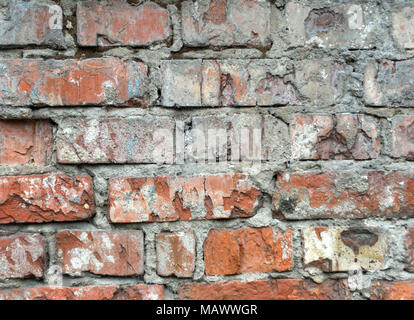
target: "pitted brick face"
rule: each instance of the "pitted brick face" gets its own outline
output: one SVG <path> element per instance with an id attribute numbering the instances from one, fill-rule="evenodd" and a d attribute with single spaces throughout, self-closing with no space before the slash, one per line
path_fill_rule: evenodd
<path id="1" fill-rule="evenodd" d="M 78 176 L 73 179 L 64 175 L 41 175 L 39 176 L 0 177 L 0 184 L 0 224 L 19 223 L 33 223 L 56 222 L 85 220 L 94 215 L 94 203 L 92 179 L 87 176 Z"/>
<path id="2" fill-rule="evenodd" d="M 408 160 L 414 160 L 414 116 L 397 116 L 392 119 L 392 156 L 398 158 L 405 158 Z"/>
<path id="3" fill-rule="evenodd" d="M 109 217 L 112 223 L 150 222 L 179 221 L 215 219 L 223 219 L 246 218 L 254 215 L 261 205 L 261 193 L 248 182 L 245 176 L 239 174 L 216 176 L 184 177 L 129 178 L 111 179 L 109 183 Z"/>
<path id="4" fill-rule="evenodd" d="M 165 41 L 170 37 L 172 33 L 169 14 L 167 10 L 162 8 L 156 4 L 151 2 L 146 2 L 137 7 L 131 6 L 123 2 L 114 0 L 116 1 L 104 1 L 97 3 L 93 1 L 86 1 L 78 2 L 77 11 L 77 37 L 79 45 L 84 46 L 100 46 L 104 47 L 119 46 L 148 46 L 154 43 Z"/>
<path id="5" fill-rule="evenodd" d="M 107 285 L 103 285 L 101 286 L 73 287 L 68 287 L 50 286 L 24 289 L 0 290 L 0 300 L 164 300 L 163 286 L 157 285 L 135 285 L 129 286 Z"/>
<path id="6" fill-rule="evenodd" d="M 5 236 L 0 233 L 0 279 L 17 278 L 41 278 L 43 275 L 45 267 L 46 255 L 46 243 L 44 238 L 39 234 L 25 234 L 14 236 Z"/>
<path id="7" fill-rule="evenodd" d="M 204 252 L 205 269 L 207 275 L 230 275 L 251 272 L 276 272 L 289 271 L 292 267 L 292 234 L 290 229 L 283 231 L 270 228 L 245 228 L 247 229 L 229 230 L 221 229 L 211 230 L 208 234 L 203 246 Z"/>
<path id="8" fill-rule="evenodd" d="M 79 274 L 82 272 L 90 272 L 95 274 L 121 276 L 139 275 L 144 273 L 144 241 L 142 231 L 130 232 L 81 231 L 64 231 L 57 234 L 56 238 L 57 244 L 57 251 L 62 260 L 62 264 L 63 272 L 67 274 Z"/>
<path id="9" fill-rule="evenodd" d="M 378 281 L 372 282 L 371 289 L 371 300 L 414 300 L 414 281 L 408 281 Z"/>
<path id="10" fill-rule="evenodd" d="M 414 228 L 408 228 L 407 231 L 405 238 L 405 242 L 404 242 L 406 250 L 407 258 L 406 265 L 406 269 L 411 272 L 414 272 Z"/>

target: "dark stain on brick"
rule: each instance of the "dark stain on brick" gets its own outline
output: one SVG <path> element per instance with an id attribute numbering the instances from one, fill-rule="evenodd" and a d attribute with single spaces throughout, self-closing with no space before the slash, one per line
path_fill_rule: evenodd
<path id="1" fill-rule="evenodd" d="M 232 106 L 235 104 L 234 99 L 233 80 L 230 74 L 221 74 L 220 83 L 221 100 L 221 104 L 224 106 Z"/>
<path id="2" fill-rule="evenodd" d="M 320 259 L 307 264 L 306 265 L 305 267 L 315 267 L 325 272 L 331 272 L 332 270 L 332 260 L 331 260 L 327 258 L 323 259 L 324 258 L 320 258 Z"/>
<path id="3" fill-rule="evenodd" d="M 368 230 L 359 228 L 354 228 L 341 232 L 340 237 L 342 241 L 345 245 L 349 247 L 353 250 L 355 255 L 359 254 L 359 249 L 364 246 L 368 246 L 372 247 L 378 240 L 378 236 L 374 233 L 373 233 Z"/>
<path id="4" fill-rule="evenodd" d="M 270 94 L 279 98 L 280 100 L 279 104 L 283 105 L 296 102 L 298 95 L 296 89 L 293 84 L 293 78 L 292 74 L 287 74 L 281 77 L 272 74 L 267 72 L 265 78 L 261 79 L 256 90 L 256 94 Z"/>
<path id="5" fill-rule="evenodd" d="M 322 8 L 320 9 L 315 9 L 311 11 L 305 21 L 305 27 L 308 37 L 312 37 L 320 33 L 327 32 L 336 29 L 343 28 L 345 25 L 345 19 L 343 15 L 335 12 L 335 11 L 329 8 Z"/>

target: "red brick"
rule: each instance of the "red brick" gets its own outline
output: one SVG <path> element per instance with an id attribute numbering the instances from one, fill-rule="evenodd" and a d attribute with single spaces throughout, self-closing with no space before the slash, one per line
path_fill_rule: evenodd
<path id="1" fill-rule="evenodd" d="M 93 1 L 83 1 L 78 3 L 77 12 L 77 37 L 79 45 L 84 46 L 105 46 L 103 47 L 124 45 L 131 46 L 147 46 L 155 42 L 164 41 L 168 39 L 171 35 L 171 26 L 168 11 L 154 3 L 150 2 L 146 2 L 139 6 L 132 6 L 120 1 L 103 1 L 98 3 Z"/>
<path id="2" fill-rule="evenodd" d="M 335 117 L 328 115 L 320 115 L 296 114 L 290 124 L 290 128 L 292 149 L 292 157 L 296 159 L 306 160 L 335 159 L 359 159 L 357 160 L 377 158 L 379 154 L 380 144 L 379 134 L 377 128 L 377 124 L 374 118 L 366 115 L 340 114 Z"/>
<path id="3" fill-rule="evenodd" d="M 253 216 L 261 205 L 261 192 L 253 187 L 246 181 L 246 177 L 240 174 L 231 175 L 188 177 L 122 178 L 109 179 L 109 218 L 112 223 L 148 222 L 215 219 L 244 218 Z"/>
<path id="4" fill-rule="evenodd" d="M 74 221 L 87 219 L 94 214 L 94 203 L 92 179 L 87 176 L 77 176 L 73 178 L 63 175 L 42 175 L 38 176 L 26 176 L 4 177 L 0 177 L 0 220 L 0 224 L 17 223 L 36 223 L 60 221 Z"/>
<path id="5" fill-rule="evenodd" d="M 63 272 L 67 274 L 79 274 L 82 272 L 90 272 L 95 274 L 123 276 L 136 275 L 144 274 L 144 240 L 142 231 L 128 232 L 83 231 L 64 231 L 58 233 L 56 237 L 57 245 L 57 251 L 62 260 Z"/>
<path id="6" fill-rule="evenodd" d="M 12 120 L 0 120 L 0 165 L 17 165 L 21 164 L 40 165 L 45 165 L 49 163 L 51 159 L 53 150 L 53 140 L 52 127 L 49 121 L 43 120 L 32 121 Z"/>
<path id="7" fill-rule="evenodd" d="M 392 119 L 392 156 L 398 158 L 400 157 L 405 158 L 408 160 L 414 160 L 414 116 L 397 116 Z"/>
<path id="8" fill-rule="evenodd" d="M 373 171 L 356 173 L 330 171 L 321 173 L 288 173 L 279 175 L 277 179 L 276 188 L 273 199 L 274 211 L 275 216 L 292 219 L 331 218 L 335 217 L 344 218 L 363 218 L 373 216 L 392 217 L 411 216 L 414 212 L 414 174 L 407 172 L 391 172 Z"/>
<path id="9" fill-rule="evenodd" d="M 340 4 L 322 7 L 319 3 L 311 6 L 302 4 L 297 1 L 291 1 L 285 6 L 286 29 L 287 39 L 291 47 L 304 46 L 316 46 L 324 48 L 368 49 L 374 47 L 375 43 L 375 33 L 377 25 L 374 17 L 379 15 L 378 9 L 374 6 L 369 4 L 353 3 Z"/>
<path id="10" fill-rule="evenodd" d="M 406 265 L 406 269 L 410 272 L 414 272 L 414 227 L 413 229 L 412 227 L 407 229 L 407 233 L 405 239 L 405 243 L 407 255 L 408 257 Z"/>
<path id="11" fill-rule="evenodd" d="M 203 246 L 204 250 L 205 269 L 206 275 L 230 275 L 251 272 L 279 272 L 291 270 L 292 266 L 292 233 L 290 229 L 285 232 L 278 230 L 276 232 L 271 228 L 245 228 L 247 229 L 229 230 L 224 229 L 216 230 L 210 230 L 205 241 Z"/>
<path id="12" fill-rule="evenodd" d="M 374 300 L 414 300 L 414 281 L 376 281 L 371 283 L 371 299 Z"/>
<path id="13" fill-rule="evenodd" d="M 45 240 L 40 234 L 24 234 L 16 236 L 0 236 L 0 278 L 23 278 L 32 277 L 41 278 L 43 275 L 46 256 Z"/>
<path id="14" fill-rule="evenodd" d="M 9 290 L 0 290 L 0 300 L 164 300 L 163 286 L 159 285 L 139 285 L 127 286 L 107 285 L 105 286 L 92 286 L 71 288 L 67 287 L 48 286 L 33 288 L 21 288 Z"/>
<path id="15" fill-rule="evenodd" d="M 2 35 L 0 39 L 0 46 L 7 46 L 44 45 L 55 47 L 64 47 L 65 45 L 62 29 L 62 11 L 61 7 L 55 4 L 40 3 L 15 0 L 9 0 L 9 5 L 6 9 L 6 16 L 0 16 L 0 34 Z"/>
<path id="16" fill-rule="evenodd" d="M 295 279 L 284 279 L 280 280 L 262 280 L 247 282 L 235 282 L 204 284 L 184 284 L 180 285 L 178 290 L 179 298 L 183 300 L 283 300 L 344 300 L 350 298 L 350 293 L 345 280 L 326 280 L 321 284 L 316 284 L 310 281 Z"/>
<path id="17" fill-rule="evenodd" d="M 0 60 L 0 86 L 2 90 L 0 94 L 0 104 L 15 106 L 61 106 L 92 105 L 146 105 L 148 101 L 148 87 L 147 66 L 140 62 L 128 61 L 122 61 L 117 58 L 94 58 L 82 60 L 31 60 L 27 59 L 19 60 Z"/>
<path id="18" fill-rule="evenodd" d="M 184 232 L 172 233 L 164 233 L 156 235 L 157 268 L 157 273 L 162 276 L 169 276 L 173 275 L 180 278 L 187 277 L 192 277 L 195 267 L 196 239 L 193 231 L 182 231 Z"/>
<path id="19" fill-rule="evenodd" d="M 93 119 L 67 118 L 61 121 L 58 128 L 56 145 L 58 162 L 71 164 L 84 163 L 173 163 L 174 159 L 174 139 L 173 141 L 175 124 L 171 118 L 146 116 L 142 117 L 123 119 Z"/>
<path id="20" fill-rule="evenodd" d="M 195 1 L 183 1 L 182 6 L 183 40 L 185 45 L 192 47 L 215 46 L 250 46 L 263 47 L 271 44 L 270 30 L 271 26 L 271 8 L 270 3 L 266 1 L 250 0 L 218 0 L 202 1 L 199 0 Z"/>

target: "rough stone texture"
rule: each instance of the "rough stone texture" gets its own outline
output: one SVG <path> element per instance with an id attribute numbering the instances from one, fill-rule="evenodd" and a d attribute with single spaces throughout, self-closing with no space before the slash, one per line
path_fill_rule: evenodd
<path id="1" fill-rule="evenodd" d="M 326 272 L 355 270 L 361 268 L 364 270 L 376 270 L 384 268 L 385 259 L 387 254 L 386 239 L 383 233 L 370 231 L 370 230 L 359 228 L 341 228 L 313 227 L 302 230 L 303 238 L 303 258 L 305 267 L 316 267 L 321 269 Z"/>
<path id="2" fill-rule="evenodd" d="M 230 230 L 222 229 L 209 231 L 203 246 L 204 252 L 205 269 L 206 275 L 228 275 L 244 273 L 265 272 L 278 272 L 287 271 L 292 268 L 292 234 L 290 229 L 284 232 L 270 228 L 245 228 L 247 229 Z"/>
<path id="3" fill-rule="evenodd" d="M 77 176 L 73 178 L 61 174 L 59 175 L 53 175 L 2 177 L 0 179 L 0 224 L 19 223 L 38 223 L 51 222 L 74 221 L 82 220 L 90 218 L 94 213 L 94 201 L 92 179 L 87 176 Z"/>
<path id="4" fill-rule="evenodd" d="M 287 38 L 290 46 L 294 47 L 301 46 L 315 46 L 323 48 L 334 48 L 365 49 L 372 48 L 375 44 L 374 39 L 376 25 L 374 21 L 373 16 L 378 13 L 376 9 L 372 4 L 354 3 L 339 4 L 325 5 L 318 4 L 311 6 L 302 4 L 296 1 L 289 1 L 286 6 L 285 11 L 285 16 L 287 28 Z"/>
<path id="5" fill-rule="evenodd" d="M 58 233 L 56 237 L 58 255 L 61 256 L 63 272 L 69 274 L 78 274 L 81 272 L 90 272 L 95 274 L 123 276 L 134 275 L 141 275 L 144 271 L 144 239 L 142 231 L 128 232 L 83 231 L 64 231 Z"/>
<path id="6" fill-rule="evenodd" d="M 288 173 L 279 175 L 277 179 L 276 188 L 273 199 L 274 215 L 288 219 L 342 218 L 364 218 L 372 216 L 393 217 L 407 216 L 411 217 L 414 212 L 414 195 L 413 191 L 414 185 L 413 173 L 405 172 L 392 172 L 372 171 L 356 173 L 330 171 L 321 173 Z"/>
<path id="7" fill-rule="evenodd" d="M 414 98 L 413 94 L 414 82 L 414 59 L 409 59 L 397 61 L 383 59 L 378 62 L 368 61 L 365 72 L 365 80 L 364 84 L 365 90 L 365 102 L 370 105 L 377 106 L 399 106 L 410 107 L 414 106 Z"/>
<path id="8" fill-rule="evenodd" d="M 169 14 L 167 10 L 151 2 L 146 2 L 137 7 L 132 6 L 120 1 L 114 1 L 110 0 L 97 3 L 93 1 L 86 1 L 78 2 L 77 13 L 77 37 L 79 45 L 84 46 L 101 46 L 105 47 L 125 45 L 130 46 L 147 46 L 153 43 L 167 40 L 172 35 Z"/>
<path id="9" fill-rule="evenodd" d="M 334 117 L 330 115 L 322 115 L 296 114 L 290 124 L 290 130 L 292 142 L 292 157 L 301 160 L 309 159 L 313 160 L 326 159 L 359 159 L 357 160 L 377 158 L 380 151 L 380 143 L 379 134 L 375 118 L 365 115 L 341 114 Z"/>
<path id="10" fill-rule="evenodd" d="M 412 18 L 414 14 L 414 8 L 411 6 L 406 6 L 404 7 L 395 9 L 392 13 L 392 34 L 395 40 L 401 48 L 408 49 L 414 49 L 414 22 Z"/>
<path id="11" fill-rule="evenodd" d="M 168 163 L 173 163 L 174 158 L 173 147 L 174 122 L 170 119 L 166 117 L 135 117 L 137 118 L 121 119 L 90 119 L 68 118 L 63 120 L 59 125 L 59 129 L 57 133 L 57 158 L 60 163 Z"/>
<path id="12" fill-rule="evenodd" d="M 180 299 L 185 300 L 191 299 L 192 300 L 344 300 L 350 298 L 350 293 L 345 281 L 341 280 L 327 280 L 320 284 L 316 284 L 310 281 L 295 279 L 284 279 L 280 280 L 262 280 L 246 282 L 229 282 L 225 283 L 221 282 L 209 284 L 181 284 L 178 290 Z"/>
<path id="13" fill-rule="evenodd" d="M 196 240 L 195 235 L 193 231 L 183 231 L 185 232 L 173 233 L 163 233 L 156 236 L 157 266 L 157 273 L 161 276 L 171 276 L 173 275 L 180 278 L 192 277 L 195 268 Z"/>
<path id="14" fill-rule="evenodd" d="M 298 102 L 298 93 L 294 84 L 294 77 L 287 69 L 285 62 L 281 61 L 264 59 L 265 60 L 212 60 L 204 61 L 198 60 L 170 60 L 162 62 L 163 77 L 162 94 L 162 105 L 170 107 L 177 106 L 183 107 L 194 106 L 253 106 L 258 105 L 262 106 L 294 104 Z M 308 77 L 308 75 L 302 75 L 300 79 Z"/>
<path id="15" fill-rule="evenodd" d="M 253 216 L 261 205 L 261 193 L 249 183 L 244 175 L 236 174 L 219 176 L 179 177 L 118 178 L 110 179 L 109 186 L 109 218 L 111 222 L 116 223 L 147 222 L 189 220 L 222 219 L 244 218 Z"/>
<path id="16" fill-rule="evenodd" d="M 314 60 L 305 60 L 297 63 L 295 67 L 295 83 L 298 90 L 305 98 L 309 100 L 311 104 L 318 105 L 331 105 L 335 103 L 338 103 L 343 96 L 345 84 L 345 66 L 340 62 L 330 60 L 326 61 Z"/>
<path id="17" fill-rule="evenodd" d="M 206 1 L 198 0 L 196 1 L 184 1 L 182 4 L 183 41 L 186 46 L 195 47 L 202 47 L 210 45 L 219 47 L 234 46 L 246 46 L 263 47 L 269 45 L 271 40 L 271 6 L 269 2 L 257 0 L 210 0 Z"/>
<path id="18" fill-rule="evenodd" d="M 43 275 L 45 267 L 46 254 L 45 241 L 41 235 L 37 234 L 25 234 L 14 236 L 3 236 L 0 232 L 0 279 L 15 278 L 23 278 L 32 277 L 41 278 Z"/>
<path id="19" fill-rule="evenodd" d="M 404 157 L 408 160 L 414 160 L 414 116 L 397 116 L 392 119 L 392 156 L 397 158 Z"/>
<path id="20" fill-rule="evenodd" d="M 46 165 L 50 163 L 53 150 L 53 138 L 52 127 L 49 121 L 45 120 L 32 121 L 32 120 L 25 121 L 17 120 L 0 120 L 0 165 L 17 165 L 21 164 L 38 165 Z"/>
<path id="21" fill-rule="evenodd" d="M 58 47 L 59 48 L 65 47 L 64 36 L 62 30 L 62 23 L 63 19 L 61 6 L 54 4 L 42 2 L 15 0 L 8 0 L 8 12 L 4 15 L 0 15 L 0 46 L 11 47 L 30 45 Z"/>
<path id="22" fill-rule="evenodd" d="M 145 106 L 148 102 L 148 89 L 147 66 L 140 62 L 129 61 L 124 62 L 117 58 L 97 58 L 81 60 L 52 60 L 24 59 L 20 60 L 14 59 L 0 60 L 0 104 L 11 106 L 64 106 L 87 105 L 99 105 L 103 104 L 114 105 L 128 105 Z"/>
<path id="23" fill-rule="evenodd" d="M 414 281 L 393 281 L 395 282 L 387 281 L 376 281 L 372 283 L 371 298 L 373 300 L 414 300 Z"/>
<path id="24" fill-rule="evenodd" d="M 66 287 L 50 286 L 24 289 L 0 290 L 0 300 L 164 300 L 163 290 L 163 286 L 157 285 L 136 285 L 126 286 L 110 285 L 104 286 L 72 287 Z"/>
<path id="25" fill-rule="evenodd" d="M 405 239 L 405 243 L 407 254 L 407 256 L 406 269 L 411 272 L 414 272 L 414 228 L 409 228 L 408 227 L 407 232 Z"/>

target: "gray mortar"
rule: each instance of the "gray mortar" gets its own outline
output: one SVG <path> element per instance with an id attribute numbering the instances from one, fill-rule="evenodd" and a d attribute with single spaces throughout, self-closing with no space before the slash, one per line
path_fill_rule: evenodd
<path id="1" fill-rule="evenodd" d="M 400 50 L 391 35 L 390 11 L 396 6 L 411 3 L 407 0 L 362 1 L 377 6 L 378 14 L 374 18 L 379 27 L 374 49 L 358 50 L 311 48 L 289 48 L 285 42 L 274 35 L 282 35 L 284 24 L 278 22 L 283 13 L 287 0 L 272 1 L 273 45 L 268 49 L 244 48 L 215 50 L 183 47 L 181 36 L 180 0 L 154 0 L 169 10 L 174 32 L 170 44 L 163 43 L 147 48 L 118 48 L 87 50 L 76 46 L 76 0 L 54 0 L 63 7 L 66 50 L 42 48 L 5 49 L 0 51 L 0 58 L 26 58 L 65 59 L 71 57 L 92 57 L 111 56 L 142 61 L 148 65 L 151 84 L 151 102 L 159 101 L 158 91 L 161 87 L 160 61 L 168 59 L 258 59 L 262 58 L 285 59 L 292 65 L 307 59 L 331 59 L 345 63 L 345 90 L 340 102 L 334 105 L 314 105 L 229 108 L 188 108 L 179 110 L 155 105 L 145 109 L 101 107 L 25 108 L 0 106 L 0 119 L 52 119 L 56 138 L 57 125 L 66 117 L 95 118 L 125 118 L 143 115 L 168 116 L 189 121 L 193 117 L 220 114 L 224 115 L 260 113 L 273 115 L 289 125 L 295 112 L 338 114 L 344 112 L 369 114 L 377 117 L 382 142 L 381 155 L 376 159 L 366 161 L 344 160 L 270 162 L 262 163 L 258 168 L 248 163 L 233 163 L 169 165 L 141 164 L 111 165 L 64 165 L 57 163 L 55 153 L 51 164 L 43 167 L 21 166 L 12 167 L 0 166 L 0 176 L 51 173 L 64 173 L 70 176 L 87 174 L 93 177 L 96 208 L 96 215 L 87 221 L 62 223 L 0 225 L 0 232 L 22 233 L 27 232 L 40 233 L 48 240 L 47 266 L 44 279 L 18 279 L 0 280 L 0 288 L 33 287 L 47 284 L 73 286 L 107 284 L 162 284 L 166 286 L 165 295 L 166 299 L 177 299 L 177 286 L 182 283 L 269 279 L 306 278 L 319 283 L 326 279 L 348 279 L 353 299 L 368 299 L 370 282 L 377 280 L 414 280 L 414 274 L 404 271 L 405 252 L 404 237 L 407 227 L 414 227 L 414 218 L 388 218 L 376 217 L 364 219 L 326 219 L 281 221 L 272 217 L 272 200 L 276 172 L 313 172 L 335 170 L 357 172 L 366 170 L 405 171 L 414 171 L 414 163 L 390 157 L 391 118 L 396 115 L 414 115 L 414 108 L 387 108 L 364 105 L 363 92 L 364 67 L 368 61 L 382 58 L 400 60 L 414 57 L 414 50 Z M 108 179 L 113 177 L 179 175 L 188 176 L 230 173 L 239 172 L 249 173 L 251 183 L 263 192 L 263 205 L 252 218 L 243 219 L 119 224 L 110 224 L 107 218 L 108 206 Z M 218 228 L 235 229 L 246 227 L 269 227 L 284 229 L 293 228 L 293 271 L 277 273 L 258 273 L 211 277 L 204 274 L 203 251 L 202 246 L 209 230 Z M 108 277 L 84 273 L 78 277 L 62 275 L 60 262 L 56 255 L 55 233 L 66 229 L 79 230 L 143 230 L 145 237 L 145 275 L 133 277 Z M 333 226 L 362 227 L 386 231 L 388 248 L 386 269 L 378 271 L 323 272 L 315 268 L 303 269 L 301 229 L 310 226 Z M 194 229 L 197 239 L 195 272 L 192 280 L 157 276 L 156 269 L 155 234 L 162 232 L 174 232 Z M 340 3 L 347 3 L 347 0 L 326 1 L 300 0 L 304 4 L 320 4 L 319 7 Z M 0 0 L 0 15 L 6 15 L 7 0 Z M 338 180 L 338 191 L 351 182 Z"/>

